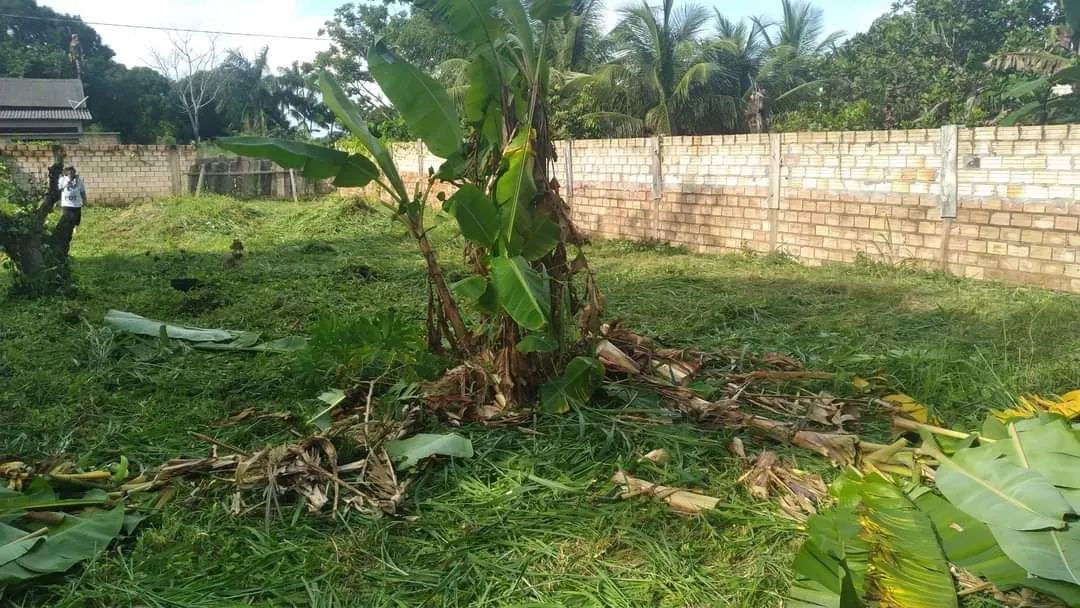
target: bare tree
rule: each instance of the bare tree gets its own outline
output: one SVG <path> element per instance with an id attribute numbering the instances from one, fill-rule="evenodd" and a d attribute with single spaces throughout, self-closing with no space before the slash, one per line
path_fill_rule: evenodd
<path id="1" fill-rule="evenodd" d="M 176 35 L 168 34 L 169 48 L 163 51 L 156 49 L 151 50 L 152 66 L 168 78 L 172 83 L 174 93 L 189 120 L 196 141 L 201 141 L 200 133 L 199 114 L 201 110 L 215 101 L 223 85 L 216 71 L 219 60 L 217 51 L 216 38 L 211 37 L 205 46 L 197 44 L 191 33 Z"/>

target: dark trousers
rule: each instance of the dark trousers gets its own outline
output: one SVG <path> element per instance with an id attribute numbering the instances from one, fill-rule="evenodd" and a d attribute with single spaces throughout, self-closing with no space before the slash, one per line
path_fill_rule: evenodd
<path id="1" fill-rule="evenodd" d="M 57 224 L 54 234 L 54 242 L 64 257 L 68 255 L 70 244 L 75 227 L 81 224 L 81 208 L 71 207 L 62 207 L 62 214 Z"/>

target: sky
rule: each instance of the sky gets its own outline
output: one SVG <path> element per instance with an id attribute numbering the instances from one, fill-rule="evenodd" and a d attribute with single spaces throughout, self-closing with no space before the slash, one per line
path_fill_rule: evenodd
<path id="1" fill-rule="evenodd" d="M 316 37 L 320 26 L 333 15 L 334 8 L 346 0 L 39 0 L 40 3 L 60 12 L 79 15 L 87 21 L 234 31 L 297 36 Z M 150 65 L 151 48 L 163 48 L 169 44 L 164 32 L 93 25 L 106 44 L 116 52 L 116 60 L 130 67 Z M 294 60 L 307 61 L 329 45 L 323 41 L 271 39 L 225 36 L 217 36 L 218 47 L 239 48 L 250 57 L 266 44 L 270 46 L 269 59 L 272 66 L 287 66 Z M 843 30 L 851 34 L 867 29 L 874 19 L 889 9 L 893 0 L 815 0 L 815 4 L 824 10 L 827 31 Z M 779 0 L 698 0 L 704 5 L 719 8 L 729 19 L 759 14 L 768 17 L 779 15 Z M 628 0 L 608 0 L 609 16 Z"/>

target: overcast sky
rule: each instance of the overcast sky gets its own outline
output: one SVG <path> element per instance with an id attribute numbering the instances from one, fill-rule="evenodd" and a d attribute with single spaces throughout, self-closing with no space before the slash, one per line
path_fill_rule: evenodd
<path id="1" fill-rule="evenodd" d="M 88 21 L 234 31 L 316 37 L 320 26 L 332 16 L 334 8 L 345 0 L 38 0 L 42 4 L 64 13 L 75 14 Z M 849 34 L 866 30 L 875 18 L 889 9 L 892 0 L 816 0 L 816 4 L 823 9 L 828 31 L 843 30 Z M 117 53 L 117 60 L 129 66 L 147 65 L 151 48 L 167 46 L 166 34 L 162 32 L 93 25 L 107 44 Z M 241 49 L 250 56 L 264 45 L 270 45 L 271 65 L 284 66 L 295 60 L 306 61 L 327 46 L 327 42 L 218 36 L 220 47 Z M 703 4 L 716 7 L 731 18 L 755 15 L 776 16 L 780 0 L 747 1 L 743 0 L 703 0 Z M 625 0 L 608 0 L 610 11 L 625 4 Z"/>

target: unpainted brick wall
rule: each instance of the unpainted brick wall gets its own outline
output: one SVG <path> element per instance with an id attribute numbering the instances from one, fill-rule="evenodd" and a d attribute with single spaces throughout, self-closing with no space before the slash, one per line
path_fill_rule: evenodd
<path id="1" fill-rule="evenodd" d="M 782 251 L 810 264 L 854 261 L 861 256 L 890 263 L 913 263 L 969 277 L 1037 286 L 1080 293 L 1080 126 L 957 128 L 955 166 L 946 154 L 944 129 L 654 138 L 557 142 L 558 156 L 552 170 L 580 228 L 597 236 L 679 244 L 698 252 Z M 439 161 L 412 142 L 395 146 L 393 151 L 410 189 L 417 178 L 416 168 L 437 169 Z M 956 217 L 942 217 L 947 173 L 956 176 Z"/>
<path id="2" fill-rule="evenodd" d="M 196 160 L 196 150 L 190 146 L 127 145 L 68 145 L 62 146 L 65 165 L 74 165 L 85 180 L 90 204 L 121 204 L 184 193 L 187 181 L 184 175 Z M 0 144 L 0 160 L 11 166 L 17 180 L 25 184 L 33 180 L 42 185 L 47 178 L 47 171 L 53 160 L 53 152 L 49 147 L 26 144 Z"/>

